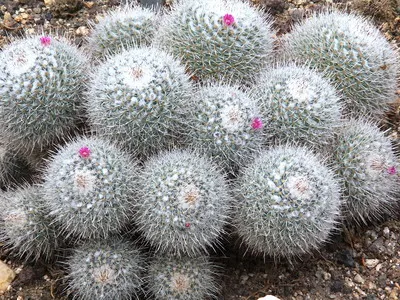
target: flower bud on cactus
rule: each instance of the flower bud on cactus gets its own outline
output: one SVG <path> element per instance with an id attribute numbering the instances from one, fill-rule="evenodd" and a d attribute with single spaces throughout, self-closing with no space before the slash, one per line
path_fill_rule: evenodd
<path id="1" fill-rule="evenodd" d="M 129 155 L 108 142 L 97 137 L 85 138 L 83 137 L 66 145 L 55 154 L 45 172 L 44 197 L 51 212 L 50 213 L 60 225 L 66 235 L 81 238 L 103 238 L 122 229 L 129 221 L 137 178 L 136 164 Z"/>
<path id="2" fill-rule="evenodd" d="M 180 58 L 194 75 L 202 80 L 226 78 L 236 81 L 249 81 L 270 61 L 273 48 L 273 41 L 271 24 L 267 17 L 260 11 L 246 3 L 239 0 L 226 1 L 222 0 L 193 0 L 191 1 L 181 1 L 172 7 L 171 13 L 165 17 L 155 38 L 155 43 L 172 53 L 176 57 Z"/>
<path id="3" fill-rule="evenodd" d="M 284 46 L 284 52 L 291 58 L 299 62 L 307 62 L 313 67 L 326 73 L 335 83 L 348 100 L 347 109 L 350 113 L 359 116 L 370 114 L 378 119 L 387 109 L 387 104 L 395 99 L 395 94 L 399 70 L 398 55 L 379 30 L 371 23 L 363 17 L 345 13 L 333 11 L 313 16 L 295 27 L 285 39 Z"/>
<path id="4" fill-rule="evenodd" d="M 173 143 L 180 128 L 180 121 L 188 105 L 187 102 L 192 91 L 192 87 L 181 65 L 170 56 L 159 50 L 151 48 L 139 48 L 124 52 L 103 63 L 93 75 L 88 98 L 87 109 L 90 122 L 95 130 L 99 135 L 117 139 L 126 146 L 140 155 L 145 156 L 152 152 L 167 148 Z"/>
<path id="5" fill-rule="evenodd" d="M 268 120 L 268 133 L 273 133 L 275 139 L 281 142 L 291 142 L 295 141 L 305 144 L 323 143 L 332 138 L 334 129 L 339 125 L 341 116 L 341 105 L 335 89 L 330 83 L 319 74 L 304 67 L 297 67 L 293 65 L 289 65 L 266 71 L 260 76 L 259 82 L 253 87 L 252 95 L 260 100 L 261 108 L 261 115 Z"/>
<path id="6" fill-rule="evenodd" d="M 214 298 L 218 292 L 218 287 L 215 282 L 215 272 L 214 268 L 209 262 L 207 257 L 202 256 L 195 258 L 182 257 L 180 258 L 168 257 L 157 257 L 150 263 L 149 268 L 148 284 L 150 293 L 154 295 L 155 299 L 172 300 L 194 300 L 205 299 L 209 297 Z"/>
<path id="7" fill-rule="evenodd" d="M 110 55 L 120 52 L 126 47 L 135 46 L 149 46 L 156 30 L 158 17 L 152 10 L 138 6 L 133 6 L 125 5 L 109 12 L 102 18 L 98 24 L 92 24 L 93 30 L 89 38 L 89 48 L 95 58 L 103 59 Z"/>
<path id="8" fill-rule="evenodd" d="M 347 217 L 356 221 L 360 221 L 365 222 L 369 219 L 373 219 L 378 217 L 384 213 L 389 213 L 395 204 L 395 197 L 400 189 L 400 184 L 397 172 L 399 166 L 390 141 L 379 128 L 369 121 L 357 120 L 350 120 L 342 126 L 336 137 L 336 140 L 332 148 L 334 162 L 337 166 L 338 174 L 343 181 L 344 185 L 345 207 Z"/>
<path id="9" fill-rule="evenodd" d="M 36 186 L 26 186 L 13 191 L 0 194 L 1 201 L 0 202 L 0 238 L 3 243 L 12 250 L 13 254 L 26 260 L 51 259 L 58 245 L 56 228 L 52 225 L 52 221 L 47 215 L 47 209 L 45 206 L 40 188 Z"/>
<path id="10" fill-rule="evenodd" d="M 218 241 L 219 236 L 223 231 L 231 205 L 231 199 L 228 193 L 228 189 L 223 176 L 208 159 L 187 151 L 173 151 L 175 152 L 164 153 L 152 158 L 145 164 L 145 168 L 140 177 L 136 221 L 146 241 L 159 251 L 172 253 L 179 256 L 183 255 L 194 256 L 203 251 L 207 251 L 207 247 Z"/>
<path id="11" fill-rule="evenodd" d="M 133 245 L 128 242 L 114 238 L 110 240 L 91 241 L 74 250 L 73 254 L 68 261 L 69 273 L 68 277 L 69 281 L 69 290 L 73 295 L 74 299 L 91 300 L 95 300 L 102 299 L 106 300 L 123 299 L 137 299 L 141 291 L 142 279 L 142 275 L 144 267 L 144 259 L 141 253 Z"/>
<path id="12" fill-rule="evenodd" d="M 240 91 L 237 86 L 219 85 L 214 84 L 206 87 L 202 87 L 193 98 L 193 104 L 187 118 L 188 128 L 186 139 L 187 143 L 197 149 L 199 149 L 211 157 L 222 166 L 229 170 L 235 170 L 239 166 L 246 164 L 251 160 L 255 152 L 261 148 L 262 140 L 262 133 L 265 120 L 259 116 L 258 103 L 244 92 Z"/>
<path id="13" fill-rule="evenodd" d="M 7 46 L 0 54 L 0 123 L 11 143 L 18 146 L 14 150 L 30 152 L 32 149 L 44 147 L 69 133 L 75 128 L 77 119 L 81 117 L 80 105 L 86 80 L 87 59 L 77 48 L 71 45 L 65 39 L 46 36 L 36 36 L 18 40 Z"/>
<path id="14" fill-rule="evenodd" d="M 340 190 L 339 185 L 333 173 L 319 158 L 306 149 L 299 147 L 281 146 L 265 152 L 243 171 L 243 175 L 238 178 L 237 194 L 240 205 L 237 209 L 235 221 L 239 235 L 253 252 L 276 257 L 287 257 L 298 256 L 319 247 L 321 243 L 328 239 L 330 231 L 335 228 L 337 217 L 340 211 Z"/>

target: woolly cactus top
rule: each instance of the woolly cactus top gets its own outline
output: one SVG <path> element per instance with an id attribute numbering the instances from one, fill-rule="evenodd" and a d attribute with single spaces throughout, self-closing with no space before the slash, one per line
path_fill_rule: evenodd
<path id="1" fill-rule="evenodd" d="M 248 81 L 254 78 L 255 74 L 270 60 L 269 56 L 272 52 L 273 42 L 270 22 L 266 18 L 260 11 L 239 0 L 230 1 L 218 0 L 192 0 L 190 1 L 181 1 L 172 7 L 172 12 L 164 18 L 155 39 L 156 43 L 169 51 L 182 60 L 193 74 L 203 80 L 214 79 L 225 77 L 240 81 Z"/>

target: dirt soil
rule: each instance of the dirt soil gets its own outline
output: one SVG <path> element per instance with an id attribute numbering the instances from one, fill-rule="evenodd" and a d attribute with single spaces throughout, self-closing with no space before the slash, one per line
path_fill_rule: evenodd
<path id="1" fill-rule="evenodd" d="M 212 255 L 213 259 L 221 268 L 220 284 L 221 292 L 219 299 L 231 299 L 252 300 L 269 294 L 284 299 L 296 300 L 343 299 L 361 299 L 372 300 L 381 299 L 396 300 L 400 298 L 400 209 L 399 214 L 367 226 L 342 229 L 319 251 L 303 257 L 297 261 L 284 261 L 276 262 L 269 258 L 255 257 L 245 253 L 245 249 L 240 246 L 234 235 L 225 242 L 225 251 Z M 102 13 L 119 4 L 118 0 L 85 1 L 77 0 L 0 0 L 0 49 L 11 40 L 26 33 L 54 32 L 67 33 L 76 44 L 81 47 L 90 31 L 88 20 L 96 21 Z M 338 7 L 343 10 L 356 11 L 371 18 L 391 42 L 400 46 L 400 0 L 356 0 L 352 1 L 340 0 L 313 1 L 305 0 L 254 0 L 253 5 L 261 5 L 274 16 L 277 37 L 288 32 L 293 24 L 313 12 L 332 7 Z M 73 299 L 65 293 L 64 270 L 60 265 L 47 265 L 41 262 L 34 265 L 25 264 L 9 257 L 6 251 L 0 247 L 0 259 L 5 262 L 19 274 L 7 291 L 0 295 L 0 299 L 36 300 L 63 299 Z M 395 144 L 399 144 L 400 120 L 399 108 L 400 102 L 400 90 L 399 97 L 387 118 L 381 122 L 389 132 Z"/>

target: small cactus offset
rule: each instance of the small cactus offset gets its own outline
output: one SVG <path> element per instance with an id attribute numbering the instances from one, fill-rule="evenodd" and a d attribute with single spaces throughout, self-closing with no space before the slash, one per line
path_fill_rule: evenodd
<path id="1" fill-rule="evenodd" d="M 333 144 L 331 149 L 333 161 L 337 166 L 337 171 L 344 184 L 345 210 L 346 216 L 350 219 L 359 222 L 367 223 L 367 220 L 378 218 L 385 213 L 390 213 L 396 203 L 395 198 L 400 189 L 400 184 L 397 172 L 398 166 L 397 160 L 389 138 L 373 123 L 369 121 L 352 119 L 345 123 L 340 129 Z"/>
<path id="2" fill-rule="evenodd" d="M 239 235 L 253 252 L 271 256 L 275 258 L 298 256 L 317 248 L 328 239 L 330 232 L 335 228 L 341 205 L 339 184 L 331 170 L 323 164 L 321 160 L 306 148 L 286 146 L 281 146 L 269 150 L 263 153 L 250 165 L 243 171 L 243 175 L 238 178 L 236 194 L 240 205 L 237 209 L 234 220 L 236 224 Z"/>
<path id="3" fill-rule="evenodd" d="M 12 191 L 5 192 L 0 195 L 0 240 L 4 243 L 6 247 L 11 249 L 13 255 L 23 259 L 36 261 L 40 259 L 45 260 L 51 260 L 59 244 L 57 230 L 52 223 L 52 219 L 47 216 L 48 212 L 43 200 L 40 187 L 36 186 L 24 186 Z"/>
<path id="4" fill-rule="evenodd" d="M 111 55 L 121 52 L 125 48 L 135 46 L 146 46 L 150 45 L 156 30 L 159 17 L 152 10 L 136 5 L 126 5 L 110 11 L 96 24 L 91 24 L 92 28 L 92 32 L 88 39 L 88 44 L 89 50 L 94 58 L 104 59 Z"/>
<path id="5" fill-rule="evenodd" d="M 86 79 L 87 58 L 79 50 L 64 39 L 59 37 L 43 36 L 36 36 L 17 40 L 5 47 L 0 54 L 0 124 L 6 136 L 14 146 L 15 150 L 29 152 L 36 148 L 42 148 L 62 138 L 73 130 L 76 126 L 77 121 L 81 116 L 81 105 Z"/>
<path id="6" fill-rule="evenodd" d="M 192 147 L 206 154 L 213 159 L 228 171 L 236 170 L 238 167 L 249 163 L 255 154 L 262 147 L 262 129 L 265 121 L 260 116 L 257 101 L 244 92 L 240 90 L 238 86 L 231 86 L 224 84 L 214 84 L 209 86 L 201 87 L 193 97 L 193 104 L 188 114 L 187 120 L 188 130 L 186 134 L 186 143 Z"/>
<path id="7" fill-rule="evenodd" d="M 218 286 L 215 281 L 215 267 L 211 265 L 208 258 L 204 256 L 194 258 L 182 257 L 170 257 L 157 257 L 149 264 L 148 277 L 147 281 L 149 288 L 149 292 L 153 295 L 155 299 L 170 300 L 198 300 L 202 299 L 215 298 L 218 292 Z"/>
<path id="8" fill-rule="evenodd" d="M 265 15 L 259 10 L 245 2 L 238 0 L 227 1 L 221 0 L 192 0 L 190 1 L 181 1 L 173 5 L 171 13 L 165 16 L 155 38 L 155 43 L 170 52 L 176 57 L 180 59 L 187 65 L 189 72 L 200 79 L 205 80 L 227 78 L 233 81 L 249 82 L 271 59 L 273 47 L 273 34 L 271 28 L 271 23 Z"/>
<path id="9" fill-rule="evenodd" d="M 138 186 L 139 194 L 137 204 L 137 213 L 135 220 L 146 241 L 158 251 L 170 253 L 179 256 L 185 255 L 190 256 L 195 256 L 200 253 L 208 251 L 207 247 L 218 241 L 224 231 L 223 227 L 227 222 L 232 203 L 224 177 L 207 158 L 188 151 L 174 151 L 160 154 L 146 162 L 144 170 L 141 174 Z"/>
<path id="10" fill-rule="evenodd" d="M 139 299 L 139 296 L 142 292 L 143 274 L 145 266 L 144 257 L 136 247 L 130 243 L 120 239 L 114 238 L 109 240 L 93 241 L 88 242 L 75 249 L 72 255 L 67 262 L 69 273 L 67 277 L 69 280 L 69 286 L 68 291 L 72 294 L 74 299 L 93 300 Z"/>
<path id="11" fill-rule="evenodd" d="M 169 55 L 159 50 L 152 48 L 143 47 L 138 49 L 131 49 L 113 57 L 101 65 L 93 75 L 87 102 L 87 110 L 90 124 L 96 133 L 102 136 L 116 139 L 129 149 L 141 156 L 147 156 L 151 153 L 159 151 L 170 147 L 178 137 L 181 121 L 188 106 L 188 101 L 192 91 L 192 87 L 183 67 Z"/>
<path id="12" fill-rule="evenodd" d="M 269 140 L 272 133 L 274 140 L 281 143 L 290 142 L 296 142 L 309 145 L 322 144 L 327 143 L 333 136 L 334 129 L 340 125 L 341 113 L 341 106 L 340 99 L 334 87 L 325 79 L 320 74 L 305 67 L 297 67 L 294 65 L 287 65 L 264 71 L 257 83 L 252 90 L 252 95 L 260 101 L 261 114 L 268 122 L 267 134 L 264 139 Z"/>
<path id="13" fill-rule="evenodd" d="M 50 214 L 60 226 L 64 234 L 76 238 L 106 238 L 112 233 L 116 233 L 128 224 L 132 210 L 137 181 L 137 163 L 127 154 L 106 140 L 95 137 L 82 137 L 63 147 L 54 155 L 45 171 L 45 180 L 43 184 L 43 191 L 45 200 L 50 210 Z"/>
<path id="14" fill-rule="evenodd" d="M 388 104 L 394 100 L 399 72 L 399 65 L 397 53 L 377 28 L 370 22 L 361 16 L 333 11 L 315 15 L 296 26 L 293 30 L 284 40 L 283 52 L 290 58 L 298 62 L 307 62 L 312 67 L 325 72 L 327 76 L 333 80 L 339 89 L 347 99 L 347 111 L 356 116 L 363 116 L 368 114 L 375 118 L 380 118 L 388 109 Z"/>

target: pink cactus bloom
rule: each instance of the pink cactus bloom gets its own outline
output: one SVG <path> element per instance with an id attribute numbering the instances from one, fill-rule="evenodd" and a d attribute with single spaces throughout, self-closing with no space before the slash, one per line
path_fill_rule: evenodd
<path id="1" fill-rule="evenodd" d="M 233 15 L 229 14 L 225 14 L 223 17 L 223 22 L 226 26 L 230 26 L 235 23 L 235 20 Z"/>
<path id="2" fill-rule="evenodd" d="M 82 158 L 86 158 L 90 156 L 91 150 L 87 147 L 82 147 L 81 149 L 80 147 L 79 154 Z"/>
<path id="3" fill-rule="evenodd" d="M 44 36 L 40 38 L 40 41 L 43 46 L 49 46 L 51 43 L 51 38 L 48 36 Z"/>
<path id="4" fill-rule="evenodd" d="M 190 225 L 190 223 L 185 223 L 185 227 L 188 228 L 190 228 L 191 223 Z"/>
<path id="5" fill-rule="evenodd" d="M 263 123 L 261 119 L 257 117 L 255 118 L 254 118 L 251 125 L 254 130 L 261 129 L 263 127 Z"/>
<path id="6" fill-rule="evenodd" d="M 394 166 L 392 166 L 388 168 L 387 172 L 391 175 L 395 175 L 397 172 L 396 167 Z"/>

